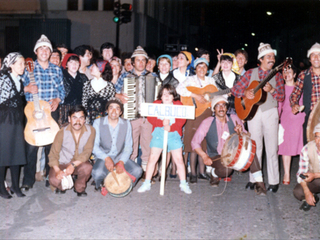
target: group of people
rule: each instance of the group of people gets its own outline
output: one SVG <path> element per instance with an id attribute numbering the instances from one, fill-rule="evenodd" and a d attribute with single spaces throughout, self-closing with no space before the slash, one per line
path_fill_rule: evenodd
<path id="1" fill-rule="evenodd" d="M 25 69 L 25 59 L 19 52 L 10 53 L 3 59 L 0 74 L 0 196 L 7 199 L 11 198 L 13 193 L 20 197 L 25 197 L 24 192 L 32 188 L 36 180 L 37 164 L 43 150 L 45 166 L 43 173 L 46 180 L 46 186 L 58 193 L 65 193 L 65 188 L 62 179 L 72 174 L 76 196 L 86 196 L 86 185 L 91 176 L 96 191 L 102 191 L 104 180 L 111 171 L 120 174 L 125 172 L 133 178 L 133 187 L 141 179 L 140 193 L 150 190 L 158 171 L 157 163 L 162 153 L 164 132 L 168 131 L 168 159 L 172 159 L 170 178 L 180 177 L 180 190 L 188 194 L 192 193 L 189 184 L 196 183 L 198 178 L 208 180 L 211 186 L 218 186 L 221 180 L 231 181 L 233 169 L 226 166 L 219 159 L 225 144 L 232 134 L 245 135 L 255 141 L 256 150 L 250 169 L 250 177 L 246 188 L 254 190 L 259 194 L 265 195 L 267 191 L 277 193 L 280 181 L 278 155 L 282 155 L 284 170 L 283 185 L 290 184 L 291 157 L 300 154 L 299 170 L 297 174 L 298 183 L 294 190 L 296 198 L 303 201 L 302 209 L 307 210 L 316 204 L 320 185 L 319 181 L 320 124 L 315 127 L 314 132 L 315 140 L 307 143 L 306 132 L 308 119 L 320 96 L 319 82 L 320 76 L 320 44 L 316 43 L 309 50 L 307 55 L 312 66 L 298 75 L 297 69 L 292 65 L 286 65 L 282 71 L 273 74 L 261 88 L 266 100 L 256 107 L 256 112 L 244 121 L 239 118 L 235 100 L 241 99 L 241 103 L 253 101 L 256 97 L 255 84 L 266 79 L 274 67 L 276 52 L 269 44 L 261 43 L 258 49 L 258 67 L 246 71 L 244 67 L 248 60 L 248 55 L 245 50 L 238 50 L 234 53 L 225 53 L 218 50 L 218 63 L 213 71 L 209 69 L 210 55 L 208 51 L 199 48 L 195 58 L 189 51 L 182 51 L 175 56 L 165 54 L 158 57 L 150 57 L 140 45 L 131 53 L 123 54 L 122 59 L 114 56 L 114 45 L 110 43 L 103 43 L 100 49 L 101 59 L 93 59 L 93 48 L 88 45 L 77 46 L 70 54 L 66 46 L 60 45 L 53 49 L 50 40 L 43 34 L 34 46 L 35 57 L 33 74 Z M 154 104 L 182 105 L 189 101 L 196 107 L 196 117 L 192 120 L 158 117 L 138 117 L 130 121 L 121 117 L 129 96 L 123 92 L 124 82 L 127 77 L 146 77 L 141 81 L 147 81 L 149 76 L 162 86 L 155 99 Z M 23 111 L 26 102 L 33 102 L 35 98 L 50 103 L 51 116 L 59 125 L 60 129 L 56 135 L 53 143 L 39 148 L 24 141 L 25 118 Z M 262 164 L 263 147 L 265 147 L 269 188 L 265 187 L 261 168 Z M 12 185 L 9 192 L 5 185 L 6 167 L 10 167 Z M 215 95 L 207 98 L 202 90 L 213 87 Z M 20 166 L 24 166 L 23 180 L 21 188 L 19 186 Z M 283 133 L 282 140 L 278 143 L 279 132 Z"/>

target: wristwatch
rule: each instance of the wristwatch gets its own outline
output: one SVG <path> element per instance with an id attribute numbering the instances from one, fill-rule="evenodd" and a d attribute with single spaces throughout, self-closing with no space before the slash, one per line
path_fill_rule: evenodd
<path id="1" fill-rule="evenodd" d="M 75 169 L 76 167 L 76 166 L 72 161 L 71 164 Z"/>

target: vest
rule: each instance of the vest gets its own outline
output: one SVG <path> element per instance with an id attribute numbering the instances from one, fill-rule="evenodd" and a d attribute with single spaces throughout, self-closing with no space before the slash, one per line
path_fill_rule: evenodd
<path id="1" fill-rule="evenodd" d="M 99 126 L 100 134 L 100 146 L 99 146 L 105 153 L 109 153 L 111 149 L 112 145 L 112 137 L 109 129 L 109 125 L 104 123 L 105 118 L 107 118 L 107 115 L 106 117 L 100 118 L 100 128 Z M 128 127 L 128 121 L 121 118 L 119 118 L 119 129 L 118 136 L 116 140 L 116 146 L 118 153 L 114 160 L 112 159 L 114 163 L 117 163 L 120 159 L 123 148 L 124 150 L 126 136 Z"/>
<path id="2" fill-rule="evenodd" d="M 312 141 L 310 141 L 307 145 L 308 150 L 309 164 L 309 168 L 308 170 L 313 173 L 315 173 L 319 172 L 319 161 L 317 152 L 317 148 L 314 140 Z"/>
<path id="3" fill-rule="evenodd" d="M 219 142 L 219 138 L 217 133 L 216 118 L 214 118 L 214 120 L 212 122 L 208 132 L 206 136 L 207 148 L 207 152 L 209 156 L 209 157 L 213 157 L 219 154 L 217 151 L 218 144 Z M 230 116 L 228 116 L 229 120 L 227 123 L 230 135 L 234 133 L 235 133 L 234 128 L 235 127 L 233 122 Z"/>
<path id="4" fill-rule="evenodd" d="M 272 108 L 274 108 L 278 106 L 278 102 L 274 99 L 270 92 L 267 93 L 267 98 L 265 102 L 261 105 L 259 106 L 262 112 L 263 112 Z M 251 82 L 255 80 L 259 80 L 258 68 L 254 68 L 251 76 L 249 86 Z M 275 88 L 276 87 L 276 83 L 275 76 L 268 82 Z"/>
<path id="5" fill-rule="evenodd" d="M 311 74 L 309 70 L 308 70 L 305 75 L 305 77 L 303 81 L 303 105 L 305 106 L 305 110 L 304 110 L 306 114 L 310 111 L 311 105 L 311 101 L 312 87 L 312 83 Z"/>
<path id="6" fill-rule="evenodd" d="M 76 144 L 71 131 L 67 130 L 66 130 L 68 126 L 67 126 L 63 128 L 64 135 L 63 133 L 63 142 L 61 148 L 61 150 L 59 156 L 59 163 L 62 164 L 67 164 L 71 161 L 75 154 L 76 150 Z M 79 138 L 78 154 L 82 154 L 84 146 L 86 145 L 91 134 L 91 126 L 87 124 L 83 126 L 87 128 L 86 129 L 80 139 Z"/>

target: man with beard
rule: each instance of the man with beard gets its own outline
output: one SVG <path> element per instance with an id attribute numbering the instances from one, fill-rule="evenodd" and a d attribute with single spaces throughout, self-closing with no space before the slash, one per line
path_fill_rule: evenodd
<path id="1" fill-rule="evenodd" d="M 236 114 L 227 115 L 228 101 L 224 96 L 217 96 L 212 99 L 211 107 L 216 116 L 206 118 L 200 125 L 195 134 L 191 142 L 192 148 L 203 160 L 205 165 L 212 167 L 210 185 L 216 187 L 219 183 L 219 178 L 225 178 L 230 176 L 232 172 L 232 168 L 227 168 L 223 166 L 220 160 L 214 161 L 214 157 L 219 157 L 221 153 L 226 140 L 231 134 L 236 133 L 241 134 L 244 128 L 242 122 Z M 260 165 L 256 156 L 255 156 L 250 168 L 250 170 L 256 183 L 256 191 L 258 195 L 265 195 L 266 191 L 262 176 Z M 206 153 L 201 147 L 201 143 L 206 137 L 207 151 Z"/>
<path id="2" fill-rule="evenodd" d="M 269 184 L 268 191 L 277 192 L 279 185 L 279 179 L 278 148 L 278 124 L 279 120 L 278 111 L 278 101 L 284 101 L 284 82 L 281 74 L 277 73 L 263 88 L 263 91 L 267 92 L 267 100 L 259 106 L 257 111 L 252 120 L 248 121 L 248 128 L 251 135 L 252 139 L 256 141 L 256 154 L 259 160 L 260 167 L 262 162 L 263 138 L 264 140 L 266 152 L 268 180 Z M 264 80 L 269 74 L 275 63 L 275 50 L 273 50 L 269 44 L 260 43 L 258 50 L 258 59 L 260 62 L 260 66 L 256 68 L 248 70 L 241 78 L 239 82 L 232 88 L 232 94 L 236 97 L 245 97 L 252 100 L 255 96 L 253 89 L 246 89 L 253 80 L 260 81 Z M 247 185 L 246 188 L 254 189 L 255 180 L 250 172 L 250 181 Z"/>
<path id="3" fill-rule="evenodd" d="M 86 183 L 90 177 L 92 169 L 92 165 L 88 161 L 93 149 L 95 136 L 95 130 L 92 126 L 85 124 L 86 114 L 87 113 L 84 107 L 80 105 L 76 105 L 70 109 L 68 118 L 69 124 L 58 132 L 52 145 L 49 156 L 49 164 L 50 168 L 49 177 L 49 181 L 52 187 L 56 188 L 56 193 L 65 193 L 65 191 L 62 187 L 61 181 L 64 176 L 73 175 L 77 177 L 74 183 L 74 190 L 79 197 L 88 195 L 85 191 L 86 187 Z"/>

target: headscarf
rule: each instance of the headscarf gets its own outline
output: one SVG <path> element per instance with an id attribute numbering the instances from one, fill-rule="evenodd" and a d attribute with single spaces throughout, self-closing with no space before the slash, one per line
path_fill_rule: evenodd
<path id="1" fill-rule="evenodd" d="M 20 54 L 22 53 L 16 52 L 11 52 L 13 53 L 9 53 L 4 59 L 2 63 L 1 70 L 3 70 L 7 69 L 13 64 L 21 57 L 24 57 Z"/>
<path id="2" fill-rule="evenodd" d="M 71 56 L 75 56 L 80 57 L 76 54 L 73 53 L 69 53 L 64 56 L 66 57 L 64 57 L 62 62 L 61 65 L 65 70 L 66 68 L 66 66 L 68 61 Z M 81 66 L 81 62 L 79 57 L 79 63 Z"/>
<path id="3" fill-rule="evenodd" d="M 229 56 L 229 57 L 233 58 L 232 71 L 238 74 L 240 74 L 239 71 L 240 69 L 237 62 L 235 55 L 231 53 L 224 53 L 223 55 Z"/>
<path id="4" fill-rule="evenodd" d="M 96 64 L 99 69 L 100 73 L 103 73 L 105 69 L 105 67 L 108 63 L 108 61 L 102 60 L 101 61 L 97 61 Z"/>

